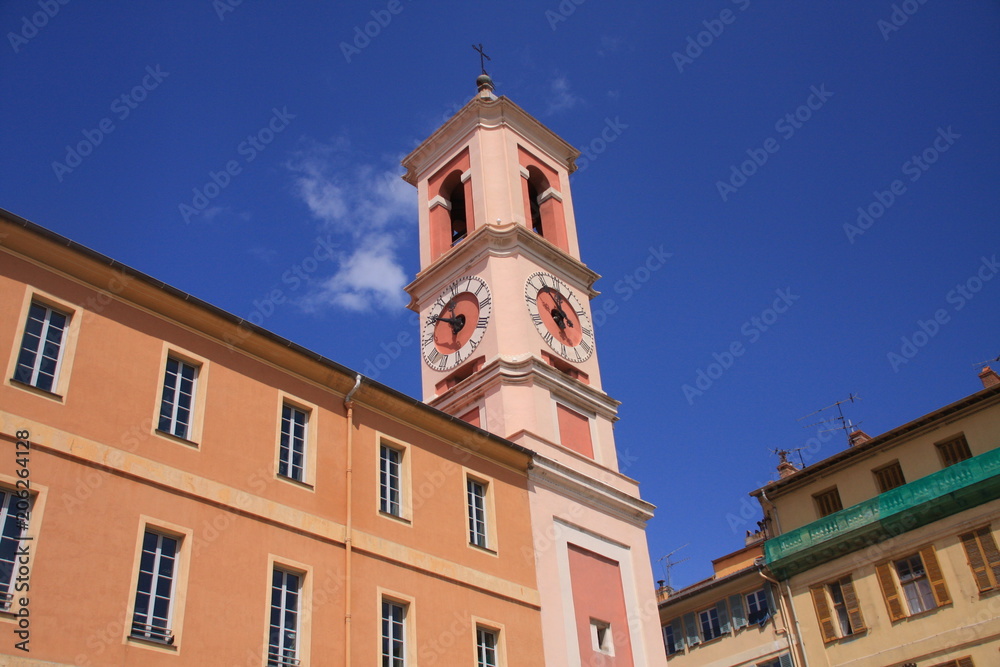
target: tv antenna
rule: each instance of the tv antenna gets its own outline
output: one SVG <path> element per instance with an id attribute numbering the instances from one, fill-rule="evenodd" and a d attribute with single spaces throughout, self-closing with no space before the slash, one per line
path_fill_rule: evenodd
<path id="1" fill-rule="evenodd" d="M 840 400 L 830 405 L 808 414 L 798 419 L 799 421 L 833 408 L 836 407 L 838 414 L 827 419 L 821 419 L 818 421 L 804 426 L 805 429 L 814 426 L 827 426 L 820 433 L 838 430 L 844 430 L 848 438 L 848 444 L 850 444 L 849 436 L 852 431 L 859 426 L 861 422 L 853 423 L 844 416 L 842 405 L 848 403 L 853 403 L 858 400 L 862 400 L 856 393 L 850 393 L 847 399 Z"/>
<path id="2" fill-rule="evenodd" d="M 986 366 L 990 363 L 1000 361 L 1000 355 L 996 356 L 997 357 L 980 362 L 972 364 L 974 368 L 975 367 L 980 368 Z"/>
<path id="3" fill-rule="evenodd" d="M 659 558 L 657 562 L 661 562 L 664 572 L 666 585 L 666 589 L 671 592 L 673 591 L 671 583 L 671 569 L 677 565 L 690 559 L 686 558 L 679 560 L 671 560 L 671 557 L 682 549 L 690 545 L 687 542 L 686 544 Z"/>
<path id="4" fill-rule="evenodd" d="M 800 469 L 805 467 L 804 459 L 801 452 L 804 448 L 787 449 L 770 449 L 771 452 L 779 457 L 781 463 L 788 463 L 787 458 L 789 454 L 797 453 L 800 459 L 801 468 Z"/>

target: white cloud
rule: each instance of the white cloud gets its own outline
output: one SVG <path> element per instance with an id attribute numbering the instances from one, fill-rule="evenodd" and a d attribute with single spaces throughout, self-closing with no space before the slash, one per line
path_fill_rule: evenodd
<path id="1" fill-rule="evenodd" d="M 565 75 L 554 78 L 550 84 L 550 88 L 548 102 L 547 114 L 557 113 L 571 109 L 583 100 L 576 95 L 572 91 L 567 77 Z"/>
<path id="2" fill-rule="evenodd" d="M 303 308 L 314 311 L 332 307 L 353 311 L 400 310 L 408 300 L 402 288 L 406 283 L 406 274 L 395 252 L 405 230 L 416 218 L 414 189 L 400 179 L 400 169 L 358 163 L 351 155 L 346 140 L 338 139 L 331 144 L 313 143 L 294 157 L 287 166 L 295 175 L 295 193 L 320 223 L 322 231 L 334 233 L 343 252 L 336 259 L 339 267 L 332 276 L 320 279 L 302 301 Z"/>

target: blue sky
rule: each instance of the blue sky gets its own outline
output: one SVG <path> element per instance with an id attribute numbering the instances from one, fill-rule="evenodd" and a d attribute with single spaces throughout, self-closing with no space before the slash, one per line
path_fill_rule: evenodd
<path id="1" fill-rule="evenodd" d="M 586 154 L 572 182 L 583 260 L 603 277 L 593 307 L 605 389 L 622 403 L 616 434 L 623 470 L 641 481 L 644 497 L 660 507 L 648 533 L 653 560 L 682 546 L 671 582 L 680 587 L 710 574 L 709 560 L 742 546 L 746 492 L 771 479 L 777 460 L 770 449 L 807 447 L 813 461 L 844 448 L 843 433 L 822 434 L 801 416 L 857 393 L 846 414 L 873 436 L 977 390 L 975 363 L 999 355 L 997 181 L 1000 176 L 1000 5 L 984 0 L 775 4 L 751 0 L 699 2 L 438 2 L 267 3 L 201 0 L 166 3 L 9 0 L 0 5 L 0 206 L 265 327 L 416 397 L 420 393 L 416 325 L 401 289 L 417 271 L 416 191 L 399 179 L 399 160 L 472 96 L 480 61 L 469 45 L 483 42 L 497 88 Z"/>

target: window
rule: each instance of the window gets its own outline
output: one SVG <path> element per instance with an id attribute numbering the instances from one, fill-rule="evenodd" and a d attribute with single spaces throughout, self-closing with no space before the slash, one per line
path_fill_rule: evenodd
<path id="1" fill-rule="evenodd" d="M 51 393 L 56 385 L 62 356 L 64 339 L 69 317 L 62 313 L 32 301 L 30 306 L 14 376 L 14 380 Z"/>
<path id="2" fill-rule="evenodd" d="M 17 493 L 4 489 L 0 493 L 0 611 L 10 611 L 14 597 L 15 575 L 17 568 L 16 556 L 18 548 L 21 544 L 23 532 L 27 527 L 27 517 L 29 513 L 28 500 L 21 499 Z"/>
<path id="3" fill-rule="evenodd" d="M 143 540 L 131 633 L 132 637 L 169 644 L 175 643 L 171 629 L 172 611 L 176 577 L 179 540 L 151 531 L 146 531 Z"/>
<path id="4" fill-rule="evenodd" d="M 928 545 L 918 552 L 894 561 L 884 561 L 875 565 L 876 573 L 891 621 L 897 620 L 932 609 L 951 602 L 949 594 L 933 546 Z"/>
<path id="5" fill-rule="evenodd" d="M 279 475 L 298 481 L 304 481 L 304 475 L 306 440 L 306 433 L 308 413 L 285 403 L 282 408 L 280 448 L 279 449 Z"/>
<path id="6" fill-rule="evenodd" d="M 722 635 L 722 631 L 718 612 L 716 608 L 712 608 L 699 613 L 699 619 L 701 630 L 703 640 L 707 642 Z"/>
<path id="7" fill-rule="evenodd" d="M 892 463 L 873 471 L 880 493 L 883 493 L 903 485 L 906 483 L 902 470 L 898 461 Z"/>
<path id="8" fill-rule="evenodd" d="M 486 515 L 486 498 L 487 484 L 470 478 L 467 482 L 467 500 L 468 508 L 469 540 L 471 544 L 488 549 Z"/>
<path id="9" fill-rule="evenodd" d="M 185 439 L 190 435 L 197 375 L 198 371 L 197 367 L 172 357 L 168 357 L 165 369 L 158 430 Z"/>
<path id="10" fill-rule="evenodd" d="M 746 599 L 748 612 L 748 623 L 754 623 L 763 625 L 770 616 L 770 612 L 766 591 L 762 589 L 746 595 Z"/>
<path id="11" fill-rule="evenodd" d="M 944 467 L 949 467 L 961 461 L 971 458 L 971 453 L 966 439 L 964 435 L 960 435 L 945 442 L 937 443 L 936 446 Z"/>
<path id="12" fill-rule="evenodd" d="M 498 631 L 478 626 L 477 625 L 476 635 L 477 667 L 496 667 L 499 665 L 498 658 Z"/>
<path id="13" fill-rule="evenodd" d="M 774 659 L 762 663 L 758 663 L 756 667 L 793 667 L 791 655 L 786 653 L 781 655 Z"/>
<path id="14" fill-rule="evenodd" d="M 591 618 L 591 633 L 593 650 L 597 652 L 609 655 L 614 655 L 614 649 L 613 635 L 611 631 L 611 627 L 609 623 Z"/>
<path id="15" fill-rule="evenodd" d="M 275 567 L 272 577 L 269 640 L 267 662 L 268 667 L 286 667 L 299 665 L 298 642 L 300 603 L 300 576 Z"/>
<path id="16" fill-rule="evenodd" d="M 960 536 L 967 555 L 968 561 L 980 593 L 1000 589 L 1000 551 L 989 526 L 986 526 Z"/>
<path id="17" fill-rule="evenodd" d="M 866 630 L 851 576 L 846 576 L 836 581 L 810 589 L 824 642 L 828 643 L 837 639 L 860 633 Z"/>
<path id="18" fill-rule="evenodd" d="M 405 641 L 405 621 L 407 607 L 402 604 L 383 599 L 382 604 L 382 667 L 404 667 L 406 650 Z"/>
<path id="19" fill-rule="evenodd" d="M 930 666 L 928 667 L 975 667 L 971 656 L 966 656 L 956 659 Z"/>
<path id="20" fill-rule="evenodd" d="M 833 489 L 817 494 L 813 496 L 819 513 L 820 517 L 826 516 L 842 509 L 841 501 L 838 490 L 835 486 Z"/>
<path id="21" fill-rule="evenodd" d="M 380 511 L 397 517 L 401 516 L 401 466 L 402 452 L 382 443 L 380 447 L 380 479 L 379 483 L 380 495 Z"/>
<path id="22" fill-rule="evenodd" d="M 668 656 L 677 653 L 682 650 L 682 646 L 678 641 L 678 637 L 673 623 L 663 626 L 663 635 L 665 648 Z"/>

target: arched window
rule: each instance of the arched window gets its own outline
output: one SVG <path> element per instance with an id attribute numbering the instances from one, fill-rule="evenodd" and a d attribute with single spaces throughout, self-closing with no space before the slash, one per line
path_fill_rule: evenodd
<path id="1" fill-rule="evenodd" d="M 532 165 L 527 168 L 528 174 L 527 184 L 528 202 L 532 230 L 542 236 L 545 236 L 541 206 L 539 202 L 539 196 L 550 188 L 548 180 L 542 172 L 536 167 Z"/>
<path id="2" fill-rule="evenodd" d="M 461 179 L 461 172 L 456 170 L 450 173 L 444 180 L 441 187 L 441 196 L 449 202 L 450 206 L 449 212 L 450 230 L 449 242 L 452 246 L 465 238 L 469 232 L 466 206 L 465 185 Z"/>

